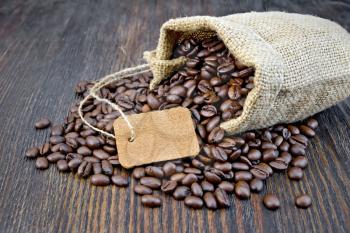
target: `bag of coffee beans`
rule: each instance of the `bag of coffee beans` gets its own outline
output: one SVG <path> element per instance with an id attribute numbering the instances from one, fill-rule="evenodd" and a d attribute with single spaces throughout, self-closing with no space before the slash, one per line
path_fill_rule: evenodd
<path id="1" fill-rule="evenodd" d="M 185 63 L 187 58 L 183 57 L 173 58 L 172 53 L 176 44 L 187 38 L 196 37 L 202 39 L 216 34 L 224 43 L 234 57 L 244 65 L 255 68 L 254 87 L 247 97 L 242 114 L 238 117 L 224 122 L 219 125 L 229 133 L 237 133 L 249 130 L 267 127 L 280 123 L 289 123 L 304 119 L 331 106 L 350 95 L 350 38 L 349 33 L 336 23 L 313 16 L 278 12 L 271 12 L 259 13 L 253 12 L 220 17 L 198 16 L 173 19 L 163 24 L 160 33 L 159 43 L 155 51 L 145 52 L 144 57 L 148 62 L 154 77 L 149 87 L 153 88 L 178 68 Z M 206 53 L 212 53 L 209 49 Z"/>

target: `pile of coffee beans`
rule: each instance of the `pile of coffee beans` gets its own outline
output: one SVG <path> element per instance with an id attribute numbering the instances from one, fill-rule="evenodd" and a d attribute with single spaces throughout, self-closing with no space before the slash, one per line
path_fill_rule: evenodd
<path id="1" fill-rule="evenodd" d="M 127 187 L 132 176 L 138 182 L 133 188 L 135 193 L 141 196 L 142 205 L 150 207 L 158 207 L 162 205 L 161 193 L 172 196 L 177 200 L 184 200 L 185 205 L 192 208 L 203 208 L 215 209 L 229 207 L 231 202 L 229 195 L 233 192 L 239 199 L 248 199 L 252 192 L 260 192 L 264 189 L 265 180 L 277 172 L 287 171 L 288 177 L 293 180 L 301 180 L 308 163 L 305 152 L 309 139 L 315 136 L 315 130 L 319 124 L 313 118 L 300 123 L 274 126 L 269 128 L 248 132 L 230 137 L 219 127 L 220 123 L 239 116 L 242 112 L 245 100 L 250 90 L 254 88 L 254 69 L 243 65 L 233 57 L 218 36 L 202 41 L 187 39 L 180 42 L 174 49 L 173 57 L 185 56 L 189 59 L 184 66 L 164 81 L 153 92 L 148 89 L 152 77 L 151 73 L 140 74 L 120 80 L 106 86 L 99 91 L 100 96 L 118 104 L 127 115 L 182 106 L 191 110 L 201 152 L 194 158 L 189 158 L 173 161 L 168 161 L 135 168 L 127 172 L 128 176 L 119 175 L 123 169 L 120 165 L 115 140 L 100 135 L 83 123 L 78 114 L 78 102 L 71 107 L 63 124 L 51 125 L 50 140 L 41 146 L 29 148 L 26 152 L 26 157 L 37 160 L 35 164 L 38 169 L 46 169 L 54 163 L 60 172 L 73 172 L 83 179 L 90 178 L 91 185 L 102 186 L 113 184 L 120 187 Z M 82 109 L 85 119 L 94 126 L 113 134 L 113 121 L 121 115 L 110 106 L 90 98 Z M 262 200 L 267 209 L 276 209 L 280 207 L 280 200 L 274 194 L 268 194 Z M 79 99 L 88 95 L 88 90 L 93 86 L 93 82 L 81 81 L 76 87 L 76 93 Z M 295 204 L 302 209 L 311 206 L 311 199 L 305 193 L 295 199 Z M 44 129 L 52 124 L 48 119 L 43 118 L 34 125 L 38 129 Z"/>

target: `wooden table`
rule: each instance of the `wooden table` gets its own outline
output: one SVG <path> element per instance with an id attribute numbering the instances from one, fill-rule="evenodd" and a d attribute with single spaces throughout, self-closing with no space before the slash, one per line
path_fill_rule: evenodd
<path id="1" fill-rule="evenodd" d="M 275 175 L 269 180 L 263 193 L 274 192 L 282 199 L 282 207 L 274 212 L 266 210 L 262 205 L 260 195 L 253 195 L 249 201 L 240 201 L 233 197 L 231 208 L 214 212 L 206 210 L 190 210 L 183 204 L 165 196 L 162 208 L 156 209 L 143 208 L 139 197 L 134 194 L 131 188 L 121 189 L 114 187 L 99 188 L 90 186 L 88 181 L 78 179 L 71 174 L 61 174 L 52 166 L 48 171 L 40 172 L 34 168 L 34 163 L 24 158 L 26 148 L 43 143 L 49 136 L 49 130 L 36 132 L 32 125 L 40 116 L 47 116 L 55 122 L 61 122 L 74 98 L 73 89 L 78 80 L 93 80 L 123 68 L 142 63 L 142 52 L 156 47 L 160 25 L 169 18 L 194 15 L 214 15 L 219 16 L 237 12 L 276 10 L 313 14 L 332 19 L 350 30 L 350 1 L 295 1 L 289 4 L 279 0 L 271 1 L 194 1 L 151 1 L 75 0 L 71 1 L 49 0 L 24 1 L 16 0 L 3 0 L 0 4 L 0 211 L 0 232 L 146 232 L 350 232 L 350 98 L 316 116 L 320 123 L 317 137 L 312 140 L 307 153 L 310 163 L 302 182 L 290 182 L 284 174 Z M 296 194 L 309 193 L 313 199 L 313 206 L 306 210 L 297 209 L 292 202 Z"/>

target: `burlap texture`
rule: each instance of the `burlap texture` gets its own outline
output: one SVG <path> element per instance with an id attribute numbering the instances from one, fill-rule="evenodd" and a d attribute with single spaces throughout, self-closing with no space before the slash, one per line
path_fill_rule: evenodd
<path id="1" fill-rule="evenodd" d="M 162 25 L 158 45 L 155 51 L 145 53 L 145 57 L 149 64 L 154 75 L 151 86 L 153 88 L 179 66 L 185 62 L 184 58 L 170 60 L 174 45 L 179 37 L 185 33 L 189 33 L 201 31 L 214 31 L 221 38 L 232 54 L 246 65 L 255 67 L 254 87 L 247 97 L 241 116 L 223 123 L 219 125 L 229 133 L 237 133 L 253 129 L 263 128 L 279 123 L 287 123 L 301 120 L 325 109 L 350 95 L 350 38 L 349 33 L 337 24 L 328 20 L 308 15 L 293 14 L 280 12 L 271 12 L 259 13 L 253 12 L 219 17 L 200 16 L 172 19 Z"/>

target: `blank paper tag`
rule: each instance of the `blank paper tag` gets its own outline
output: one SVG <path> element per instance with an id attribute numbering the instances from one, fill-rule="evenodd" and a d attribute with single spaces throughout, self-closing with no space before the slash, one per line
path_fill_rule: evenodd
<path id="1" fill-rule="evenodd" d="M 138 114 L 128 115 L 128 119 L 135 129 L 136 138 L 132 143 L 127 140 L 130 136 L 130 131 L 124 119 L 120 117 L 113 124 L 114 128 L 119 159 L 122 166 L 126 168 L 130 168 L 136 166 L 156 162 L 176 159 L 198 155 L 199 151 L 199 146 L 195 131 L 191 117 L 191 112 L 186 108 L 179 107 L 171 109 Z"/>

